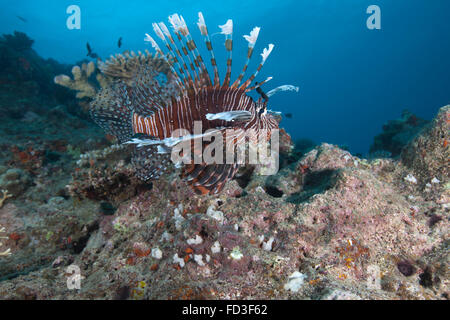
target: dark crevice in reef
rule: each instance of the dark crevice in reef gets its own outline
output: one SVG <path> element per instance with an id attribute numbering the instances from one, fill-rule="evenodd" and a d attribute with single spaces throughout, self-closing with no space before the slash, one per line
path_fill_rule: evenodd
<path id="1" fill-rule="evenodd" d="M 283 196 L 284 192 L 275 187 L 270 185 L 266 185 L 264 188 L 265 192 L 269 195 L 273 197 L 279 198 Z"/>
<path id="2" fill-rule="evenodd" d="M 73 241 L 71 249 L 74 254 L 80 254 L 86 246 L 93 232 L 99 229 L 99 225 L 98 221 L 95 221 L 95 222 L 88 226 L 87 227 L 87 233 L 79 238 L 77 240 Z"/>
<path id="3" fill-rule="evenodd" d="M 322 171 L 312 172 L 306 175 L 304 179 L 303 190 L 299 192 L 291 194 L 286 201 L 297 204 L 301 203 L 306 201 L 316 194 L 324 193 L 327 190 L 333 187 L 335 180 L 336 171 L 327 169 Z"/>
<path id="4" fill-rule="evenodd" d="M 28 268 L 24 270 L 6 274 L 1 276 L 0 278 L 0 282 L 13 279 L 18 277 L 21 276 L 25 276 L 32 272 L 35 272 L 48 267 L 51 266 L 51 262 L 48 262 L 44 264 L 35 265 Z"/>
<path id="5" fill-rule="evenodd" d="M 419 284 L 424 287 L 427 288 L 431 288 L 433 285 L 432 275 L 431 270 L 427 267 L 424 271 L 424 272 L 419 275 Z"/>
<path id="6" fill-rule="evenodd" d="M 253 173 L 255 168 L 253 167 L 246 167 L 238 172 L 234 179 L 236 180 L 239 186 L 243 189 L 245 189 L 251 180 L 252 176 Z"/>

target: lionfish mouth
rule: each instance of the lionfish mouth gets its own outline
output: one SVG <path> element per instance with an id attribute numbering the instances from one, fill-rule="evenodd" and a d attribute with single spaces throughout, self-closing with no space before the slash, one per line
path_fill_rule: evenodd
<path id="1" fill-rule="evenodd" d="M 182 175 L 195 190 L 203 194 L 220 193 L 227 181 L 233 178 L 239 167 L 248 162 L 237 161 L 236 152 L 241 151 L 246 142 L 267 145 L 269 137 L 273 148 L 273 137 L 278 137 L 278 120 L 267 109 L 268 95 L 262 93 L 260 86 L 272 78 L 269 78 L 251 87 L 252 82 L 260 71 L 274 47 L 273 43 L 262 51 L 262 59 L 256 70 L 247 80 L 243 81 L 261 28 L 256 27 L 244 38 L 248 42 L 247 61 L 235 81 L 231 83 L 233 20 L 228 20 L 225 24 L 220 26 L 220 33 L 225 36 L 225 48 L 228 53 L 225 77 L 221 80 L 208 30 L 202 13 L 198 13 L 199 20 L 197 24 L 204 39 L 209 58 L 212 77 L 210 77 L 205 61 L 199 51 L 182 16 L 175 14 L 168 17 L 173 32 L 162 22 L 152 24 L 155 33 L 165 47 L 164 52 L 152 36 L 146 34 L 145 41 L 149 42 L 157 53 L 151 57 L 140 54 L 113 57 L 100 65 L 100 70 L 105 74 L 113 76 L 114 80 L 102 89 L 91 103 L 91 116 L 108 133 L 116 136 L 120 143 L 134 144 L 135 149 L 132 161 L 135 167 L 137 176 L 144 180 L 155 179 L 167 170 L 171 163 L 182 166 Z M 255 88 L 262 96 L 255 102 L 247 93 Z M 132 72 L 119 71 L 119 66 L 131 66 Z M 274 90 L 287 90 L 280 87 Z"/>

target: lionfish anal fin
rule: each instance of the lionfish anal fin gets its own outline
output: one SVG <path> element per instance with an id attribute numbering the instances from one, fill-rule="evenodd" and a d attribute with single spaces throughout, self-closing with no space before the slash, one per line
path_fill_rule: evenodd
<path id="1" fill-rule="evenodd" d="M 193 165 L 186 166 L 183 171 L 183 175 L 189 184 L 197 191 L 202 194 L 217 193 L 221 191 L 224 187 L 227 181 L 231 179 L 234 176 L 238 169 L 238 164 L 212 164 L 208 165 L 200 164 L 191 164 Z"/>

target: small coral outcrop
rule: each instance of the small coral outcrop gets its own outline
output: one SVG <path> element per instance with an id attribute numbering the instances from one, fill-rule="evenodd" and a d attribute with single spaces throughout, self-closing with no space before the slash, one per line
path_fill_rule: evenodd
<path id="1" fill-rule="evenodd" d="M 97 90 L 95 86 L 89 80 L 90 77 L 94 72 L 96 68 L 94 62 L 89 62 L 88 64 L 84 63 L 82 64 L 81 68 L 78 66 L 74 66 L 72 69 L 73 79 L 66 75 L 59 75 L 54 78 L 55 83 L 68 88 L 72 90 L 77 91 L 76 97 L 80 99 L 87 97 L 92 99 L 96 94 Z"/>
<path id="2" fill-rule="evenodd" d="M 22 194 L 28 187 L 30 183 L 30 178 L 27 172 L 17 168 L 8 169 L 5 173 L 0 174 L 0 185 L 8 190 L 8 192 L 15 196 Z"/>
<path id="3" fill-rule="evenodd" d="M 133 169 L 130 164 L 130 150 L 124 145 L 117 145 L 117 144 L 106 148 L 92 151 L 79 155 L 79 159 L 76 163 L 78 167 L 76 171 L 72 174 L 72 181 L 67 187 L 69 194 L 73 197 L 79 199 L 85 198 L 97 200 L 122 201 L 131 197 L 136 193 L 136 188 L 143 187 L 147 185 L 136 177 Z"/>
<path id="4" fill-rule="evenodd" d="M 126 81 L 130 81 L 126 84 L 130 85 L 131 80 L 139 68 L 148 67 L 154 70 L 158 73 L 163 73 L 167 75 L 169 74 L 170 70 L 169 66 L 166 61 L 157 55 L 153 55 L 146 50 L 143 54 L 140 50 L 136 55 L 132 50 L 130 53 L 127 52 L 123 54 L 117 54 L 104 62 L 99 64 L 99 68 L 105 76 L 112 78 L 119 78 Z"/>
<path id="5" fill-rule="evenodd" d="M 2 207 L 6 199 L 10 198 L 11 197 L 13 196 L 9 194 L 7 190 L 0 190 L 2 194 L 2 196 L 0 198 L 0 208 Z"/>
<path id="6" fill-rule="evenodd" d="M 54 78 L 54 83 L 70 89 L 76 91 L 76 97 L 80 99 L 85 98 L 93 99 L 101 88 L 106 88 L 115 79 L 121 79 L 125 81 L 130 81 L 137 71 L 144 66 L 148 66 L 157 71 L 169 75 L 169 67 L 165 60 L 151 54 L 147 51 L 143 53 L 139 51 L 137 54 L 132 51 L 130 53 L 126 52 L 123 54 L 117 54 L 104 62 L 98 59 L 97 67 L 94 62 L 84 63 L 80 66 L 74 66 L 72 69 L 73 78 L 63 74 L 59 75 Z"/>
<path id="7" fill-rule="evenodd" d="M 1 241 L 2 239 L 6 239 L 8 238 L 1 235 L 1 234 L 5 232 L 5 228 L 0 225 L 0 248 L 1 247 L 4 245 L 3 244 Z M 11 253 L 9 248 L 3 251 L 3 249 L 1 248 L 0 249 L 0 257 L 5 256 L 7 256 L 11 254 Z"/>

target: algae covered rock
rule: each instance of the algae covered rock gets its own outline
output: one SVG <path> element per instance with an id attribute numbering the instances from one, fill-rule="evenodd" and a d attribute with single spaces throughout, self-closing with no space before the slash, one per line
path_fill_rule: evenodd
<path id="1" fill-rule="evenodd" d="M 450 148 L 449 144 L 450 138 L 450 104 L 441 108 L 435 119 L 428 125 L 424 129 L 419 136 L 418 136 L 406 146 L 402 152 L 401 157 L 402 161 L 405 165 L 413 170 L 417 177 L 423 181 L 432 180 L 434 177 L 442 181 L 448 180 L 450 164 Z"/>
<path id="2" fill-rule="evenodd" d="M 9 193 L 15 196 L 22 194 L 28 187 L 31 181 L 30 177 L 26 172 L 22 170 L 17 168 L 13 168 L 8 170 L 0 176 L 0 188 L 8 190 Z"/>

